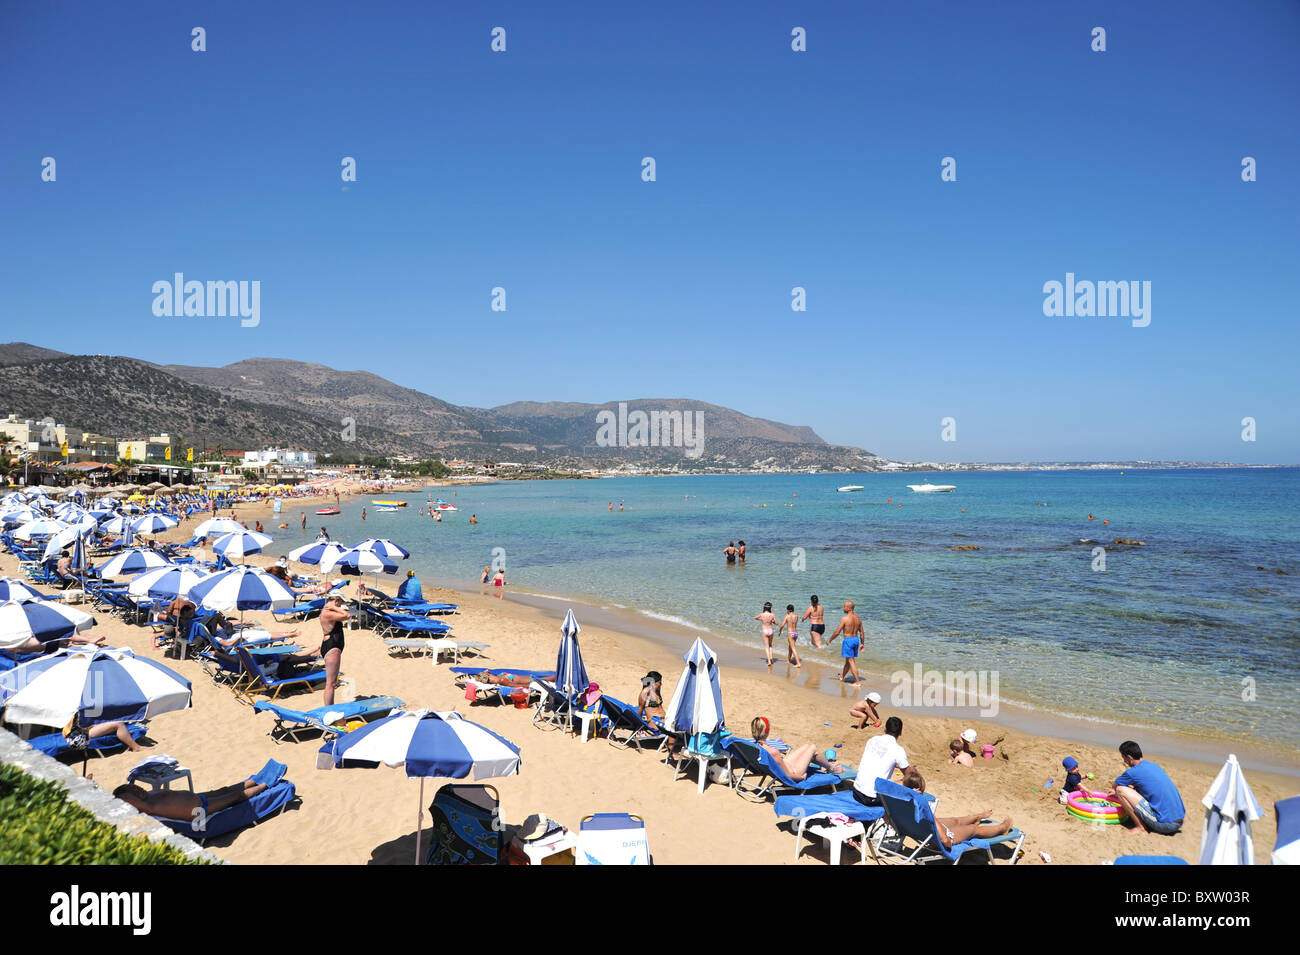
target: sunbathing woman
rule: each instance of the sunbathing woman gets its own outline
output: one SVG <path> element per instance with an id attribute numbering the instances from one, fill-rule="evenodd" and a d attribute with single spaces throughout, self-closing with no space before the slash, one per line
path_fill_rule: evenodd
<path id="1" fill-rule="evenodd" d="M 159 790 L 150 792 L 135 784 L 128 784 L 117 787 L 112 795 L 148 815 L 190 822 L 200 820 L 200 812 L 208 816 L 245 801 L 267 789 L 267 785 L 249 780 L 222 788 L 201 793 L 193 793 L 183 790 Z"/>
<path id="2" fill-rule="evenodd" d="M 528 688 L 534 679 L 554 680 L 555 673 L 536 675 L 507 673 L 499 675 L 494 675 L 485 671 L 471 676 L 468 678 L 475 683 Z"/>
<path id="3" fill-rule="evenodd" d="M 838 775 L 844 771 L 841 764 L 827 760 L 814 744 L 805 744 L 796 748 L 792 747 L 787 753 L 781 753 L 766 742 L 770 732 L 770 722 L 764 717 L 759 716 L 751 722 L 751 731 L 757 744 L 768 753 L 771 758 L 780 765 L 793 781 L 798 782 L 808 777 L 812 763 L 818 767 L 818 771 Z"/>
<path id="4" fill-rule="evenodd" d="M 1008 817 L 1000 822 L 983 821 L 991 816 L 992 810 L 987 810 L 981 813 L 960 817 L 935 817 L 941 841 L 946 849 L 972 838 L 988 838 L 1008 833 L 1013 827 L 1012 819 Z M 904 772 L 903 784 L 919 793 L 925 793 L 925 781 L 919 772 L 913 770 Z"/>

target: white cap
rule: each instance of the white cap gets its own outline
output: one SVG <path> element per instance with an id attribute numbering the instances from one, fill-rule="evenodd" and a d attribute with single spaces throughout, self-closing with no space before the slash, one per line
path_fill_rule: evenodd
<path id="1" fill-rule="evenodd" d="M 972 728 L 967 728 L 962 734 L 962 739 L 969 743 L 975 743 L 977 739 L 977 732 Z"/>
<path id="2" fill-rule="evenodd" d="M 882 700 L 880 693 L 874 692 L 870 692 L 866 695 L 866 699 L 874 703 L 879 704 Z"/>

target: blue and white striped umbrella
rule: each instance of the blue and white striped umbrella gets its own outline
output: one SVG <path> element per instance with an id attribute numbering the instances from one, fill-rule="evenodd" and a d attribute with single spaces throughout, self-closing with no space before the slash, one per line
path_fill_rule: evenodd
<path id="1" fill-rule="evenodd" d="M 1206 813 L 1203 828 L 1202 844 L 1198 865 L 1254 865 L 1254 854 L 1251 824 L 1262 817 L 1262 812 L 1234 754 L 1230 754 L 1202 800 Z"/>
<path id="2" fill-rule="evenodd" d="M 0 523 L 7 527 L 17 527 L 38 519 L 41 515 L 30 507 L 21 506 L 7 508 L 0 512 Z"/>
<path id="3" fill-rule="evenodd" d="M 69 527 L 69 523 L 53 518 L 38 518 L 22 525 L 14 533 L 14 537 L 20 540 L 27 540 L 46 539 Z"/>
<path id="4" fill-rule="evenodd" d="M 352 548 L 337 555 L 323 559 L 320 565 L 321 573 L 331 573 L 336 571 L 345 575 L 359 576 L 365 574 L 394 574 L 398 571 L 397 563 L 375 551 Z"/>
<path id="5" fill-rule="evenodd" d="M 332 541 L 317 541 L 292 550 L 287 555 L 289 559 L 306 564 L 320 564 L 323 560 L 336 558 L 345 552 L 346 548 Z"/>
<path id="6" fill-rule="evenodd" d="M 585 691 L 590 683 L 583 661 L 577 638 L 580 629 L 573 611 L 568 609 L 562 625 L 562 638 L 557 657 L 556 674 L 556 688 L 564 696 L 570 698 L 579 692 Z"/>
<path id="7" fill-rule="evenodd" d="M 6 721 L 62 727 L 78 714 L 83 727 L 114 721 L 150 719 L 166 712 L 188 708 L 191 702 L 191 683 L 154 660 L 136 657 L 129 648 L 66 648 L 0 674 L 0 697 Z"/>
<path id="8" fill-rule="evenodd" d="M 379 539 L 371 538 L 356 544 L 353 549 L 374 552 L 394 561 L 409 558 L 411 552 L 387 539 Z"/>
<path id="9" fill-rule="evenodd" d="M 0 605 L 0 649 L 20 648 L 34 638 L 42 644 L 70 637 L 95 625 L 95 617 L 78 609 L 56 602 L 41 600 L 23 601 L 12 599 Z"/>
<path id="10" fill-rule="evenodd" d="M 718 729 L 724 721 L 723 709 L 716 654 L 698 637 L 685 656 L 686 665 L 667 708 L 666 727 L 677 732 L 693 734 L 710 733 Z"/>
<path id="11" fill-rule="evenodd" d="M 94 528 L 86 528 L 78 526 L 70 526 L 48 538 L 43 554 L 43 559 L 49 559 L 57 555 L 66 547 L 75 543 L 90 534 Z"/>
<path id="12" fill-rule="evenodd" d="M 174 527 L 178 525 L 178 521 L 173 518 L 160 514 L 148 514 L 135 520 L 131 524 L 131 531 L 136 534 L 156 534 Z"/>
<path id="13" fill-rule="evenodd" d="M 404 766 L 408 777 L 419 777 L 421 782 L 417 814 L 416 862 L 420 860 L 420 847 L 423 825 L 424 777 L 488 779 L 518 774 L 520 764 L 519 747 L 504 738 L 454 711 L 398 710 L 389 716 L 336 738 L 319 749 L 316 768 L 373 768 L 382 763 L 391 767 Z"/>
<path id="14" fill-rule="evenodd" d="M 294 606 L 296 599 L 283 583 L 260 568 L 248 565 L 241 565 L 232 569 L 214 574 L 192 587 L 189 593 L 189 599 L 206 609 L 228 612 L 234 610 L 282 610 Z"/>
<path id="15" fill-rule="evenodd" d="M 132 522 L 131 518 L 124 516 L 115 516 L 101 525 L 101 529 L 103 533 L 119 535 L 127 533 Z"/>
<path id="16" fill-rule="evenodd" d="M 150 597 L 157 600 L 173 600 L 179 596 L 187 596 L 193 587 L 211 575 L 188 565 L 169 565 L 144 572 L 131 580 L 127 589 L 130 594 L 141 597 Z"/>
<path id="17" fill-rule="evenodd" d="M 45 600 L 46 596 L 33 588 L 20 579 L 11 577 L 2 577 L 0 581 L 0 603 L 12 600 L 23 602 L 30 600 Z"/>
<path id="18" fill-rule="evenodd" d="M 52 517 L 72 523 L 80 521 L 89 513 L 85 509 L 74 503 L 70 502 L 64 502 L 53 508 Z"/>
<path id="19" fill-rule="evenodd" d="M 200 523 L 194 530 L 194 536 L 207 538 L 224 536 L 228 534 L 245 532 L 247 528 L 237 521 L 227 518 L 211 518 Z"/>
<path id="20" fill-rule="evenodd" d="M 171 562 L 154 551 L 147 548 L 138 548 L 123 551 L 113 556 L 99 568 L 100 576 L 107 578 L 138 574 L 151 569 L 167 565 Z"/>
<path id="21" fill-rule="evenodd" d="M 260 553 L 268 545 L 273 541 L 268 535 L 242 530 L 239 532 L 226 535 L 216 540 L 212 546 L 213 552 L 229 559 Z"/>

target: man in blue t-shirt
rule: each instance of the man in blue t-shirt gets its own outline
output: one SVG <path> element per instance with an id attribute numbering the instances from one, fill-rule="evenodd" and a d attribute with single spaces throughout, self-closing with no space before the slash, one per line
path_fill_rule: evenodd
<path id="1" fill-rule="evenodd" d="M 399 599 L 419 602 L 422 598 L 422 590 L 420 582 L 413 571 L 408 571 L 407 576 L 398 589 L 397 595 Z"/>
<path id="2" fill-rule="evenodd" d="M 1108 797 L 1121 803 L 1127 810 L 1135 826 L 1133 831 L 1152 832 L 1170 836 L 1179 831 L 1184 820 L 1185 808 L 1177 788 L 1164 770 L 1157 764 L 1144 760 L 1142 751 L 1137 742 L 1129 740 L 1120 745 L 1119 752 L 1128 769 L 1116 779 Z"/>

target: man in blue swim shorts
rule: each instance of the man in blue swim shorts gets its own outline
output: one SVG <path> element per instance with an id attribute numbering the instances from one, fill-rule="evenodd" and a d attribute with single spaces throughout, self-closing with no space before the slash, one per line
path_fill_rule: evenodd
<path id="1" fill-rule="evenodd" d="M 854 602 L 846 601 L 843 606 L 843 615 L 839 625 L 827 642 L 828 647 L 837 637 L 843 636 L 842 648 L 843 668 L 839 680 L 858 684 L 860 680 L 856 660 L 861 648 L 863 635 L 863 625 L 861 619 L 854 611 Z"/>
<path id="2" fill-rule="evenodd" d="M 1184 821 L 1185 809 L 1179 791 L 1162 767 L 1145 759 L 1138 743 L 1130 740 L 1122 743 L 1118 749 L 1128 770 L 1115 779 L 1114 785 L 1106 797 L 1124 804 L 1134 824 L 1133 831 L 1172 835 L 1179 831 Z"/>

